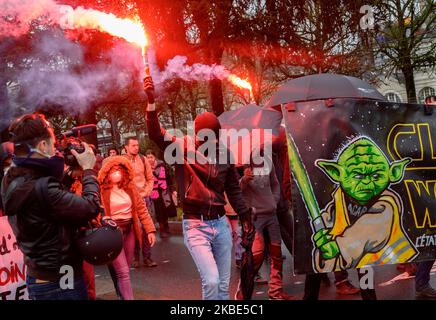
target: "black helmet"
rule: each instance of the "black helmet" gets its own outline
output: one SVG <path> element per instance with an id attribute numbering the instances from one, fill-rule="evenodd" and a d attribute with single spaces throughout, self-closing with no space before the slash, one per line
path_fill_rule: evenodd
<path id="1" fill-rule="evenodd" d="M 102 226 L 98 228 L 88 229 L 80 233 L 76 241 L 76 245 L 84 260 L 93 265 L 103 265 L 112 262 L 120 253 L 123 247 L 123 238 L 122 231 L 118 228 L 116 223 L 112 220 L 108 219 L 102 222 Z"/>

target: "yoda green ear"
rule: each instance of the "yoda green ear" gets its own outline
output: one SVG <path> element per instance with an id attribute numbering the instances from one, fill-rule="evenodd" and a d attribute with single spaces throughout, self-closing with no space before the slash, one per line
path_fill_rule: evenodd
<path id="1" fill-rule="evenodd" d="M 391 183 L 395 183 L 399 182 L 402 178 L 404 174 L 406 166 L 411 162 L 412 162 L 411 158 L 406 158 L 401 160 L 393 162 L 390 167 L 389 174 L 389 178 Z"/>
<path id="2" fill-rule="evenodd" d="M 343 172 L 343 168 L 340 165 L 333 161 L 317 160 L 316 165 L 321 169 L 335 182 L 340 182 L 341 180 L 341 176 Z"/>

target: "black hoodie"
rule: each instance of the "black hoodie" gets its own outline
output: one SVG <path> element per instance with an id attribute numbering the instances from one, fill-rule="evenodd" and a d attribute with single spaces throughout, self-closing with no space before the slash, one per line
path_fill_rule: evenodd
<path id="1" fill-rule="evenodd" d="M 205 158 L 196 148 L 192 149 L 193 145 L 188 142 L 189 137 L 177 138 L 168 134 L 159 124 L 156 111 L 147 112 L 147 126 L 150 139 L 152 140 L 163 150 L 174 142 L 183 152 L 184 157 L 183 162 L 175 165 L 175 173 L 179 191 L 181 195 L 184 213 L 209 215 L 216 213 L 225 214 L 224 205 L 227 203 L 223 192 L 226 192 L 229 202 L 239 216 L 247 216 L 250 211 L 246 205 L 239 185 L 238 176 L 234 165 L 229 163 L 218 164 L 193 162 L 187 160 L 188 155 L 194 153 L 200 158 Z M 224 153 L 229 160 L 229 150 L 222 145 L 218 145 L 217 150 L 217 160 L 219 157 L 219 153 Z M 201 123 L 196 129 L 207 128 L 210 123 L 215 123 L 209 114 L 203 118 L 207 120 L 207 124 Z M 214 131 L 219 128 L 210 128 Z"/>

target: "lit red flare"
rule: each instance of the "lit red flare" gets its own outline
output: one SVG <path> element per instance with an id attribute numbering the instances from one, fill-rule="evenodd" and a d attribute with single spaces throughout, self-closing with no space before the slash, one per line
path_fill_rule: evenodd
<path id="1" fill-rule="evenodd" d="M 250 98 L 251 97 L 253 96 L 252 91 L 252 87 L 250 83 L 246 80 L 242 79 L 237 76 L 233 74 L 230 74 L 227 79 L 233 84 L 238 87 L 241 88 L 249 90 L 250 94 Z"/>
<path id="2" fill-rule="evenodd" d="M 127 41 L 141 47 L 144 63 L 146 66 L 146 73 L 149 74 L 148 65 L 145 57 L 146 49 L 148 42 L 144 27 L 138 19 L 124 19 L 117 17 L 114 15 L 91 9 L 85 9 L 81 7 L 74 9 L 69 6 L 62 6 L 62 12 L 61 25 L 67 29 L 83 28 L 100 30 L 100 31 L 109 33 L 114 36 L 122 38 Z M 229 74 L 227 78 L 229 82 L 238 87 L 244 89 L 249 90 L 251 100 L 253 96 L 251 84 L 246 80 L 240 78 L 233 74 Z"/>
<path id="3" fill-rule="evenodd" d="M 68 26 L 76 28 L 81 28 L 96 29 L 124 39 L 141 47 L 143 55 L 144 55 L 146 47 L 148 43 L 144 27 L 141 22 L 137 19 L 136 20 L 119 18 L 112 14 L 109 14 L 95 10 L 85 9 L 80 7 L 74 10 L 67 10 L 63 17 L 63 21 L 67 21 Z"/>

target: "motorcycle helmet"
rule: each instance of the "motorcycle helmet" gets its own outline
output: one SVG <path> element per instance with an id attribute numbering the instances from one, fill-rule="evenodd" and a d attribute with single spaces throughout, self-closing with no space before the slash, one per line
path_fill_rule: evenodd
<path id="1" fill-rule="evenodd" d="M 101 227 L 89 229 L 80 232 L 76 240 L 76 245 L 84 260 L 89 263 L 95 265 L 103 265 L 112 262 L 120 253 L 123 247 L 123 237 L 122 232 L 118 227 L 115 221 L 108 219 L 103 221 Z"/>

